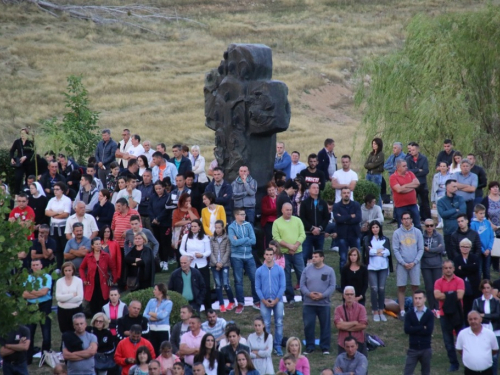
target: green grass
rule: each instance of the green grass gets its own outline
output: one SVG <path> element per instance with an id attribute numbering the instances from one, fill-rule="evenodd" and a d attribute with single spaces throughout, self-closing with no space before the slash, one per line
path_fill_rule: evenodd
<path id="1" fill-rule="evenodd" d="M 388 317 L 388 322 L 375 323 L 372 321 L 369 294 L 368 290 L 367 295 L 367 309 L 369 320 L 367 332 L 378 335 L 386 344 L 386 348 L 380 348 L 368 354 L 370 375 L 400 375 L 404 367 L 406 351 L 408 347 L 408 338 L 403 329 L 403 323 L 399 320 Z M 432 374 L 442 374 L 446 372 L 449 366 L 442 338 L 439 321 L 435 319 L 435 325 L 432 342 L 433 351 Z M 285 309 L 284 332 L 285 337 L 295 336 L 304 339 L 301 303 L 293 309 Z M 333 327 L 332 334 L 331 356 L 324 356 L 318 351 L 308 356 L 311 367 L 311 374 L 318 374 L 324 368 L 333 366 L 337 352 L 336 348 L 337 330 Z M 236 315 L 233 311 L 220 315 L 227 320 L 233 320 L 238 323 L 244 337 L 253 332 L 253 319 L 260 314 L 251 307 L 246 307 L 242 315 Z M 391 273 L 387 281 L 386 298 L 397 299 L 394 273 Z M 326 250 L 326 263 L 333 267 L 338 278 L 338 253 Z M 57 324 L 57 319 L 54 318 L 52 328 L 52 348 L 57 349 L 60 344 L 60 335 Z M 333 311 L 341 302 L 341 294 L 335 291 L 332 302 L 332 320 L 333 318 Z M 30 374 L 47 374 L 47 366 L 39 370 L 37 364 L 30 366 Z M 173 269 L 168 272 L 157 275 L 156 282 L 163 282 L 168 283 L 169 276 Z M 391 239 L 395 226 L 386 223 L 384 229 L 387 236 Z M 249 280 L 244 278 L 245 296 L 251 296 Z M 35 344 L 41 347 L 41 334 L 38 328 Z M 280 358 L 273 356 L 273 362 L 277 371 Z M 320 331 L 318 322 L 316 328 L 316 337 L 319 338 Z M 492 270 L 492 279 L 496 279 L 500 276 Z M 329 249 L 330 239 L 325 242 L 325 249 Z M 425 284 L 421 281 L 422 289 Z M 407 296 L 411 295 L 408 289 Z M 296 276 L 292 275 L 292 281 Z M 233 281 L 231 276 L 231 286 Z M 418 366 L 416 371 L 420 371 Z"/>

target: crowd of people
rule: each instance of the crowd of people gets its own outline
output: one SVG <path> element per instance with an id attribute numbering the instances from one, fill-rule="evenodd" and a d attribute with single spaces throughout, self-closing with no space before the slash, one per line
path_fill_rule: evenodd
<path id="1" fill-rule="evenodd" d="M 377 324 L 387 321 L 385 292 L 388 273 L 395 271 L 398 294 L 398 314 L 410 339 L 404 374 L 413 374 L 419 361 L 424 374 L 430 374 L 432 352 L 431 341 L 435 319 L 439 319 L 452 373 L 459 369 L 456 350 L 462 355 L 466 374 L 496 374 L 500 331 L 499 280 L 490 282 L 490 267 L 498 271 L 498 258 L 491 258 L 495 238 L 500 232 L 500 184 L 494 180 L 488 184 L 485 170 L 476 164 L 473 153 L 463 158 L 448 139 L 436 160 L 431 189 L 427 186 L 429 163 L 416 142 L 409 142 L 406 155 L 400 142 L 394 142 L 391 155 L 385 159 L 382 139 L 375 138 L 365 163 L 366 179 L 381 187 L 381 195 L 366 194 L 362 206 L 352 198 L 359 174 L 351 169 L 351 156 L 341 155 L 339 168 L 333 139 L 327 138 L 319 153 L 307 155 L 307 165 L 301 162 L 299 151 L 287 152 L 283 142 L 277 142 L 273 181 L 256 181 L 246 165 L 240 166 L 236 180 L 229 183 L 215 159 L 207 166 L 198 146 L 173 145 L 171 158 L 162 142 L 153 150 L 150 142 L 124 128 L 119 144 L 112 139 L 110 130 L 105 129 L 94 153 L 83 167 L 67 155 L 47 152 L 45 158 L 35 155 L 26 128 L 11 148 L 11 162 L 16 171 L 11 197 L 15 197 L 9 219 L 30 228 L 31 251 L 17 255 L 37 288 L 27 288 L 23 295 L 28 304 L 36 304 L 43 314 L 50 314 L 54 295 L 65 363 L 56 367 L 57 374 L 166 374 L 170 375 L 311 374 L 308 356 L 316 350 L 330 356 L 333 326 L 337 332 L 336 358 L 331 368 L 324 369 L 322 374 L 367 374 L 368 352 L 366 329 L 370 320 Z M 35 354 L 34 341 L 37 324 L 16 327 L 0 347 L 4 374 L 26 374 Z M 237 317 L 229 324 L 213 308 L 211 291 L 214 284 L 218 312 L 240 314 L 245 310 L 244 277 L 250 284 L 252 308 L 261 312 L 254 322 L 254 333 L 242 338 Z M 304 330 L 304 349 L 300 337 L 283 337 L 284 309 L 301 306 Z M 382 205 L 386 183 L 383 172 L 387 170 L 397 226 L 391 240 L 383 234 L 384 220 Z M 135 300 L 126 305 L 120 299 L 120 292 L 141 290 L 153 287 L 152 297 L 141 315 L 141 303 Z M 167 291 L 179 292 L 189 303 L 180 308 L 181 323 L 169 326 L 173 306 Z M 339 272 L 325 263 L 324 242 L 331 237 L 330 249 L 339 253 Z M 43 353 L 51 350 L 51 319 L 45 319 L 41 324 Z M 335 200 L 325 202 L 320 195 L 328 182 L 336 190 Z M 157 282 L 154 276 L 175 266 L 166 284 Z M 42 269 L 53 266 L 62 276 L 55 282 Z M 338 289 L 344 302 L 332 310 L 331 297 Z M 405 309 L 408 282 L 412 290 L 412 306 Z M 258 186 L 266 186 L 266 195 L 257 203 Z M 431 215 L 431 203 L 438 211 L 438 226 Z M 278 369 L 273 367 L 272 354 L 281 357 Z M 316 318 L 320 327 L 319 346 L 315 339 Z M 370 294 L 371 317 L 365 307 L 368 290 Z M 208 319 L 202 323 L 202 306 Z M 425 288 L 419 289 L 422 275 Z M 487 186 L 490 194 L 482 197 Z M 235 283 L 231 286 L 230 269 Z"/>

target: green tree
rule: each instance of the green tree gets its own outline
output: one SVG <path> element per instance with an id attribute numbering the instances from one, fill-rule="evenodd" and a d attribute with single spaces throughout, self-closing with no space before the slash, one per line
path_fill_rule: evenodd
<path id="1" fill-rule="evenodd" d="M 88 157 L 94 153 L 95 146 L 99 140 L 99 128 L 97 124 L 99 117 L 99 113 L 89 109 L 89 103 L 88 92 L 82 82 L 82 76 L 69 76 L 67 79 L 67 92 L 62 94 L 65 96 L 65 107 L 70 110 L 64 114 L 61 122 L 59 123 L 56 117 L 41 121 L 41 130 L 44 137 L 44 144 L 47 150 L 50 149 L 57 153 L 63 152 L 74 157 L 80 162 L 84 162 Z"/>
<path id="2" fill-rule="evenodd" d="M 361 78 L 356 95 L 356 104 L 365 106 L 364 129 L 367 137 L 382 136 L 387 145 L 394 141 L 419 141 L 423 153 L 429 157 L 431 166 L 446 137 L 452 139 L 456 149 L 466 153 L 474 152 L 491 177 L 498 177 L 500 164 L 500 134 L 499 130 L 500 74 L 500 7 L 491 6 L 484 10 L 467 13 L 448 14 L 437 17 L 422 15 L 414 17 L 407 27 L 407 36 L 403 48 L 391 54 L 366 61 L 360 71 L 362 77 L 371 76 L 371 85 Z M 370 146 L 367 142 L 365 151 L 369 152 Z"/>
<path id="3" fill-rule="evenodd" d="M 26 283 L 28 277 L 28 273 L 26 269 L 21 269 L 22 262 L 17 258 L 20 252 L 28 252 L 32 242 L 28 240 L 26 235 L 30 233 L 30 229 L 22 226 L 16 221 L 12 222 L 5 220 L 10 211 L 9 204 L 10 197 L 0 190 L 0 252 L 2 255 L 2 260 L 0 263 L 0 307 L 0 336 L 2 337 L 18 324 L 27 324 L 40 321 L 42 317 L 36 305 L 28 305 L 26 301 L 22 296 L 23 291 L 36 289 L 40 288 L 39 282 L 31 283 Z"/>

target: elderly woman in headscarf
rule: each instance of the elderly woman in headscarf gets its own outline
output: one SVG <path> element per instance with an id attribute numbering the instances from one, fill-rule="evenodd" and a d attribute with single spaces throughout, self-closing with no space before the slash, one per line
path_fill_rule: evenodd
<path id="1" fill-rule="evenodd" d="M 32 208 L 35 213 L 35 230 L 37 230 L 41 224 L 49 224 L 49 218 L 45 215 L 45 211 L 48 201 L 45 193 L 40 183 L 39 182 L 35 182 L 30 185 L 30 196 L 28 200 L 28 206 Z"/>

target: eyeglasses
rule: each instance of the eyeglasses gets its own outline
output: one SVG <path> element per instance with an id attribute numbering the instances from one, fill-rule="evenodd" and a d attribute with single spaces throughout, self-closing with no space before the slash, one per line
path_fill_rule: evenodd
<path id="1" fill-rule="evenodd" d="M 244 213 L 240 213 L 236 215 L 242 216 L 246 216 L 246 214 Z"/>
<path id="2" fill-rule="evenodd" d="M 429 228 L 431 227 L 434 227 L 434 224 L 427 224 L 424 226 Z"/>
<path id="3" fill-rule="evenodd" d="M 96 320 L 93 322 L 98 323 L 104 323 L 104 320 Z"/>
<path id="4" fill-rule="evenodd" d="M 344 293 L 345 296 L 354 296 L 354 293 Z"/>
<path id="5" fill-rule="evenodd" d="M 470 246 L 460 246 L 460 248 L 468 249 L 472 249 L 471 248 Z"/>
<path id="6" fill-rule="evenodd" d="M 411 220 L 411 217 L 405 217 L 407 218 L 402 218 L 402 220 Z"/>
<path id="7" fill-rule="evenodd" d="M 55 188 L 52 190 L 57 191 L 62 190 L 59 188 Z"/>

